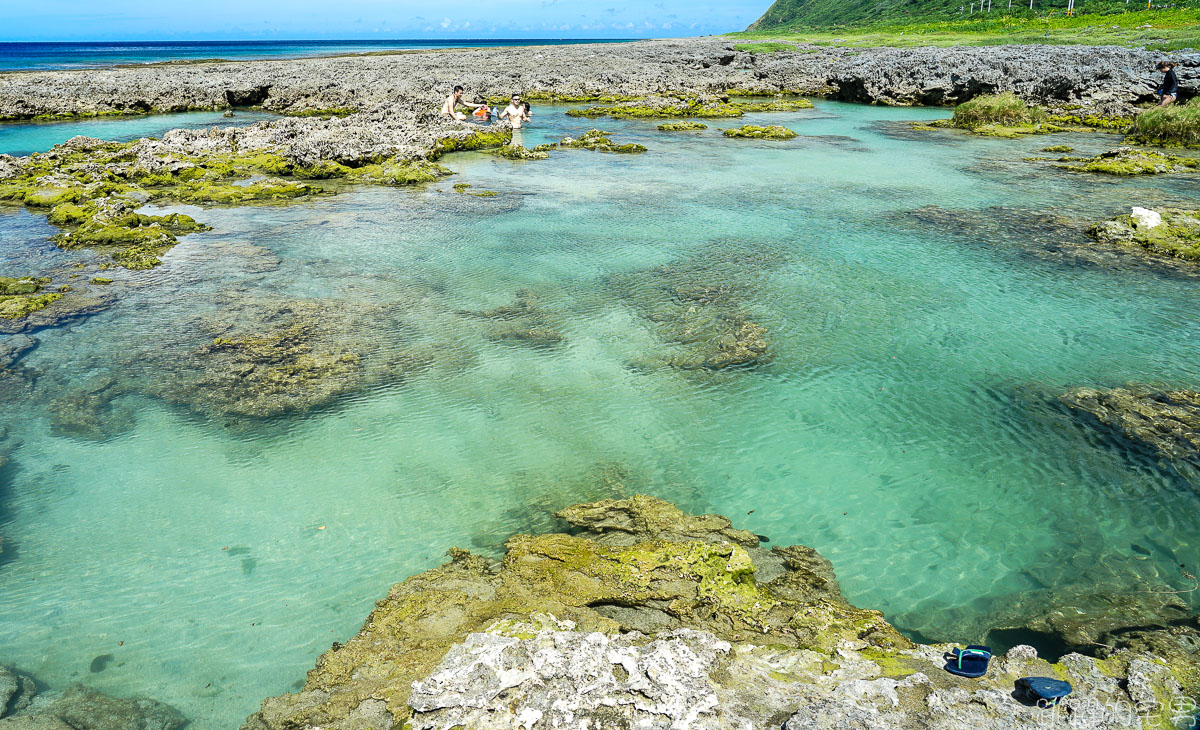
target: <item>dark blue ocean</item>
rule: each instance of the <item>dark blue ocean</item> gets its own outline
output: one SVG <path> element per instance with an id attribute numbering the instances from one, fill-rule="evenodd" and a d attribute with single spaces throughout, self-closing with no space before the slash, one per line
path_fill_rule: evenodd
<path id="1" fill-rule="evenodd" d="M 182 60 L 213 59 L 243 60 L 277 58 L 291 58 L 398 50 L 596 43 L 613 42 L 618 39 L 591 40 L 569 39 L 467 39 L 463 40 L 344 40 L 276 41 L 176 41 L 0 43 L 0 71 L 92 68 L 126 64 L 140 64 Z"/>

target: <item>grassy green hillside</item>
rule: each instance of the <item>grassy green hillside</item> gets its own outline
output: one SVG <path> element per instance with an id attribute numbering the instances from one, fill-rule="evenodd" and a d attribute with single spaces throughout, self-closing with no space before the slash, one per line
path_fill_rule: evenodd
<path id="1" fill-rule="evenodd" d="M 1200 0 L 1187 0 L 1168 8 L 1147 6 L 1134 0 L 1128 6 L 1121 0 L 1076 0 L 1076 15 L 1068 18 L 1063 9 L 1068 0 L 1034 0 L 1034 11 L 1014 0 L 1010 11 L 1007 0 L 993 0 L 992 11 L 969 11 L 971 0 L 843 0 L 839 6 L 832 0 L 778 0 L 765 15 L 745 32 L 730 35 L 751 40 L 780 40 L 839 46 L 985 45 L 1021 43 L 1056 44 L 1121 45 L 1168 52 L 1188 48 L 1200 48 Z M 780 43 L 750 43 L 739 46 L 739 50 L 764 53 L 789 49 Z"/>
<path id="2" fill-rule="evenodd" d="M 1065 15 L 1068 0 L 1033 0 L 1032 11 L 1028 0 L 992 0 L 990 11 L 977 0 L 776 0 L 761 18 L 747 29 L 747 33 L 755 33 L 855 27 L 896 26 L 912 23 L 947 23 L 993 21 L 1002 16 L 1028 20 L 1060 18 Z M 1089 18 L 1091 22 L 1148 9 L 1144 0 L 1075 0 L 1076 16 Z M 1163 0 L 1153 0 L 1154 6 L 1151 10 L 1170 14 L 1175 11 L 1200 9 L 1200 0 L 1184 0 L 1163 5 Z"/>

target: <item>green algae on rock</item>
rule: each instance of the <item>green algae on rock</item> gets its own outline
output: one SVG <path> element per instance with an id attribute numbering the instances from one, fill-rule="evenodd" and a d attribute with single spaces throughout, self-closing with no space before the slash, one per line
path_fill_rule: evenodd
<path id="1" fill-rule="evenodd" d="M 708 129 L 708 125 L 700 122 L 690 121 L 684 121 L 682 122 L 674 122 L 661 124 L 656 128 L 660 131 L 686 131 L 703 130 Z"/>
<path id="2" fill-rule="evenodd" d="M 508 144 L 493 151 L 491 153 L 508 160 L 525 161 L 542 160 L 549 159 L 550 155 L 548 150 L 542 149 L 536 149 L 530 150 L 520 145 Z"/>
<path id="3" fill-rule="evenodd" d="M 1056 166 L 1065 169 L 1077 172 L 1086 172 L 1119 176 L 1131 176 L 1147 174 L 1161 174 L 1194 172 L 1200 164 L 1200 160 L 1127 147 L 1120 147 L 1089 158 L 1061 158 Z"/>
<path id="4" fill-rule="evenodd" d="M 471 195 L 471 196 L 484 198 L 497 197 L 498 193 L 494 191 L 487 190 L 481 191 L 472 191 L 473 185 L 466 183 L 458 183 L 453 186 L 455 193 Z"/>
<path id="5" fill-rule="evenodd" d="M 18 278 L 0 277 L 0 319 L 21 319 L 48 306 L 62 297 L 63 293 L 40 293 L 43 287 L 52 280 L 45 277 L 24 277 Z"/>
<path id="6" fill-rule="evenodd" d="M 1136 209 L 1133 214 L 1120 216 L 1096 224 L 1089 229 L 1088 234 L 1101 243 L 1143 250 L 1153 256 L 1200 264 L 1200 211 L 1174 208 L 1164 208 L 1157 210 Z"/>
<path id="7" fill-rule="evenodd" d="M 0 201 L 11 201 L 38 210 L 49 208 L 47 220 L 65 231 L 54 239 L 63 248 L 94 246 L 109 249 L 116 263 L 132 270 L 156 267 L 162 254 L 178 243 L 177 236 L 209 229 L 186 215 L 152 216 L 136 212 L 141 205 L 152 202 L 179 202 L 206 205 L 241 205 L 285 202 L 330 192 L 305 180 L 343 180 L 349 183 L 408 186 L 432 182 L 452 174 L 446 168 L 428 160 L 381 159 L 351 167 L 327 160 L 310 165 L 297 164 L 271 149 L 213 153 L 200 156 L 180 154 L 150 139 L 120 145 L 87 138 L 76 138 L 45 152 L 11 163 L 0 183 Z M 443 139 L 443 146 L 470 149 L 503 137 L 507 133 L 479 134 Z"/>
<path id="8" fill-rule="evenodd" d="M 778 99 L 761 102 L 732 102 L 726 97 L 698 97 L 676 98 L 652 97 L 632 103 L 592 107 L 584 109 L 571 109 L 566 112 L 568 116 L 590 118 L 608 117 L 618 119 L 704 118 L 709 119 L 736 118 L 752 112 L 793 111 L 813 108 L 813 103 L 807 99 Z"/>
<path id="9" fill-rule="evenodd" d="M 477 131 L 461 136 L 446 137 L 438 140 L 428 154 L 429 160 L 436 160 L 445 155 L 454 152 L 482 150 L 502 147 L 512 143 L 512 132 L 508 130 L 498 130 L 496 131 Z"/>
<path id="10" fill-rule="evenodd" d="M 746 125 L 742 127 L 723 130 L 723 136 L 730 138 L 764 139 L 771 140 L 790 140 L 799 136 L 796 132 L 778 125 L 763 126 L 753 125 Z"/>
<path id="11" fill-rule="evenodd" d="M 566 137 L 558 143 L 561 148 L 572 149 L 583 149 L 608 153 L 629 154 L 639 154 L 648 151 L 645 146 L 634 143 L 619 145 L 612 140 L 610 134 L 593 128 L 578 138 Z"/>
<path id="12" fill-rule="evenodd" d="M 1035 727 L 1042 709 L 1026 707 L 1012 697 L 1012 681 L 1022 675 L 1060 676 L 1077 687 L 1071 702 L 1134 703 L 1150 690 L 1158 703 L 1181 702 L 1199 661 L 1185 650 L 1166 654 L 1161 632 L 1146 631 L 1131 647 L 1113 646 L 1103 660 L 1072 653 L 1053 665 L 1025 645 L 996 658 L 986 678 L 961 679 L 942 670 L 946 646 L 913 645 L 876 613 L 852 607 L 841 595 L 831 565 L 814 550 L 798 546 L 764 550 L 757 535 L 735 528 L 720 515 L 691 516 L 654 497 L 637 496 L 570 507 L 556 514 L 579 533 L 512 536 L 499 562 L 452 548 L 451 562 L 397 584 L 377 605 L 357 635 L 320 656 L 299 692 L 268 699 L 243 725 L 244 730 L 297 730 L 369 728 L 516 727 L 534 716 L 554 727 L 574 723 L 596 727 L 783 727 L 791 729 L 817 727 L 816 720 L 853 727 L 950 728 L 978 725 L 986 719 L 997 727 Z"/>
<path id="13" fill-rule="evenodd" d="M 1142 385 L 1131 384 L 1125 387 L 1109 388 L 1084 387 L 1072 389 L 1061 396 L 1061 401 L 1075 411 L 1088 414 L 1104 425 L 1115 430 L 1131 440 L 1149 447 L 1168 461 L 1189 462 L 1200 467 L 1200 392 L 1188 390 L 1164 390 Z"/>

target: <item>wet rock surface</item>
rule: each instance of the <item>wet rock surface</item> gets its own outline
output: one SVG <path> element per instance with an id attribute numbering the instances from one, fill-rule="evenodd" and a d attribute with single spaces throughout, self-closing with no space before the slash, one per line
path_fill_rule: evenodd
<path id="1" fill-rule="evenodd" d="M 394 586 L 354 638 L 321 656 L 300 692 L 269 699 L 243 726 L 248 730 L 322 728 L 583 728 L 587 727 L 704 728 L 751 727 L 1044 728 L 1049 710 L 1022 703 L 1014 696 L 1013 683 L 1020 676 L 1057 676 L 1071 680 L 1076 692 L 1057 710 L 1077 728 L 1143 728 L 1135 703 L 1142 702 L 1154 725 L 1200 688 L 1197 654 L 1186 652 L 1193 635 L 1150 628 L 1115 636 L 1103 659 L 1071 653 L 1052 665 L 1029 646 L 1017 646 L 994 660 L 987 676 L 974 681 L 944 672 L 946 646 L 912 644 L 876 614 L 850 606 L 841 595 L 829 563 L 807 547 L 761 549 L 758 538 L 717 515 L 691 516 L 655 498 L 637 496 L 570 507 L 558 514 L 579 533 L 512 536 L 499 563 L 455 549 L 450 563 Z M 1090 712 L 1093 706 L 1127 708 L 1126 712 Z"/>

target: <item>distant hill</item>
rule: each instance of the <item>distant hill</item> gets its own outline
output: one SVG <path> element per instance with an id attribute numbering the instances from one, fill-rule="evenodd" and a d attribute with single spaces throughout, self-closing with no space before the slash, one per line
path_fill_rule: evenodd
<path id="1" fill-rule="evenodd" d="M 937 15 L 958 18 L 960 5 L 966 5 L 970 0 L 867 0 L 777 0 L 761 18 L 749 27 L 748 31 L 769 31 L 803 27 L 815 28 L 832 26 L 851 25 L 880 20 L 928 18 Z M 1008 0 L 999 0 L 1006 4 Z"/>
<path id="2" fill-rule="evenodd" d="M 973 1 L 977 9 L 979 0 L 776 0 L 761 18 L 748 28 L 748 32 L 766 32 L 796 29 L 867 25 L 880 22 L 933 21 L 946 21 L 966 19 Z M 1127 9 L 1127 5 L 1119 0 L 1076 0 L 1077 12 L 1102 12 L 1108 10 Z M 1035 13 L 1043 15 L 1052 9 L 1063 10 L 1066 6 L 1066 0 L 1034 0 Z M 992 0 L 992 18 L 1009 9 L 1010 0 Z M 1030 0 L 1012 0 L 1012 12 L 1028 11 Z M 977 11 L 973 18 L 980 17 Z"/>

